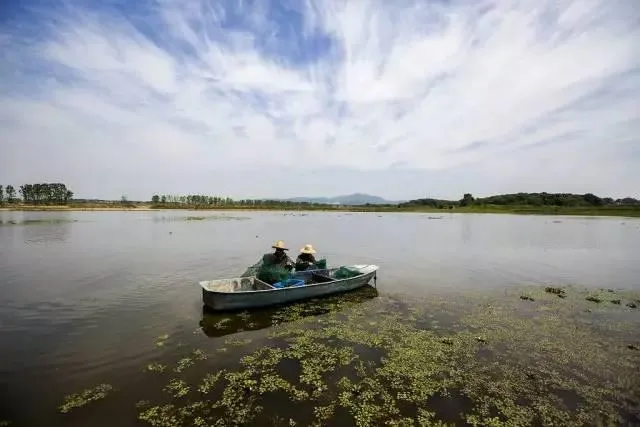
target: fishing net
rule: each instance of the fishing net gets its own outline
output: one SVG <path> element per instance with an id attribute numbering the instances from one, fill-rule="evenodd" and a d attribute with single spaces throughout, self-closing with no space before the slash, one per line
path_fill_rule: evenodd
<path id="1" fill-rule="evenodd" d="M 263 265 L 258 271 L 257 275 L 258 279 L 269 284 L 273 284 L 279 282 L 289 279 L 291 275 L 290 271 L 280 266 L 265 266 Z"/>
<path id="2" fill-rule="evenodd" d="M 326 269 L 327 267 L 327 263 L 326 259 L 321 259 L 317 261 L 316 260 L 315 267 L 318 269 Z"/>
<path id="3" fill-rule="evenodd" d="M 285 268 L 280 265 L 272 265 L 269 263 L 265 263 L 265 258 L 271 257 L 273 254 L 265 254 L 262 259 L 253 265 L 247 268 L 241 277 L 255 276 L 260 280 L 270 284 L 282 281 L 290 278 L 291 274 L 290 270 Z"/>
<path id="4" fill-rule="evenodd" d="M 247 268 L 247 270 L 240 276 L 242 277 L 257 276 L 258 273 L 263 264 L 263 260 L 262 259 L 255 264 Z"/>
<path id="5" fill-rule="evenodd" d="M 256 263 L 248 267 L 240 277 L 246 277 L 255 276 L 259 279 L 267 283 L 272 284 L 290 278 L 291 274 L 290 271 L 278 265 L 265 265 L 264 257 Z M 320 259 L 313 264 L 308 270 L 327 269 L 327 263 L 326 259 Z"/>
<path id="6" fill-rule="evenodd" d="M 346 267 L 341 267 L 335 272 L 334 277 L 336 279 L 344 279 L 353 277 L 357 276 L 361 274 L 359 271 L 353 270 Z"/>

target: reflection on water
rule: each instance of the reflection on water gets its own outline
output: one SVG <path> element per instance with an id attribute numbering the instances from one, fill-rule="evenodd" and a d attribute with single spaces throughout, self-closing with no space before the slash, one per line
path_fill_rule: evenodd
<path id="1" fill-rule="evenodd" d="M 296 320 L 301 318 L 321 315 L 340 310 L 342 303 L 361 303 L 377 297 L 378 293 L 377 289 L 369 285 L 349 292 L 303 301 L 296 303 L 255 310 L 238 312 L 215 312 L 205 306 L 202 309 L 202 318 L 199 323 L 201 330 L 209 337 L 219 337 L 246 331 L 265 329 L 271 326 Z"/>
<path id="2" fill-rule="evenodd" d="M 67 241 L 70 233 L 72 224 L 69 222 L 60 222 L 53 225 L 43 225 L 39 227 L 26 226 L 22 227 L 22 237 L 25 243 L 37 243 L 35 244 L 56 242 L 58 243 Z"/>
<path id="3" fill-rule="evenodd" d="M 7 238 L 12 240 L 19 236 L 24 243 L 36 243 L 63 242 L 68 239 L 72 225 L 79 221 L 73 217 L 73 212 L 56 212 L 55 214 L 39 212 L 5 212 L 0 217 L 0 226 L 7 228 L 3 233 Z"/>

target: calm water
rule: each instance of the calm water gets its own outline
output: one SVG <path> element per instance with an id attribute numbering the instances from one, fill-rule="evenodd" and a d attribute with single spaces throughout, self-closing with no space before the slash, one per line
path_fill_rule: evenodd
<path id="1" fill-rule="evenodd" d="M 136 383 L 141 367 L 153 359 L 155 350 L 149 345 L 161 334 L 179 335 L 185 344 L 202 345 L 218 338 L 199 328 L 203 314 L 198 280 L 236 276 L 268 250 L 274 240 L 283 239 L 295 251 L 305 243 L 312 243 L 330 264 L 371 263 L 379 265 L 378 294 L 408 299 L 438 291 L 477 288 L 501 288 L 526 284 L 572 284 L 590 287 L 640 289 L 640 223 L 639 219 L 453 214 L 435 214 L 195 212 L 160 211 L 156 212 L 0 212 L 0 392 L 0 419 L 12 419 L 15 425 L 49 425 L 64 422 L 52 417 L 63 396 L 102 382 Z M 113 420 L 96 419 L 91 425 L 113 425 Z M 199 220 L 185 220 L 195 215 L 218 218 Z M 135 420 L 135 413 L 123 412 L 123 419 Z M 118 412 L 118 398 L 109 401 Z"/>

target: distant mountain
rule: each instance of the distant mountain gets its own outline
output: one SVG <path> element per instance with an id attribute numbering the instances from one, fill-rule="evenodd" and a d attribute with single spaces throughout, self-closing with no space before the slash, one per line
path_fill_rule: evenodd
<path id="1" fill-rule="evenodd" d="M 333 197 L 298 197 L 286 199 L 286 201 L 297 202 L 330 204 L 353 205 L 359 205 L 372 204 L 376 205 L 385 204 L 397 204 L 397 201 L 390 201 L 377 196 L 360 193 L 356 193 L 349 195 L 345 195 Z"/>

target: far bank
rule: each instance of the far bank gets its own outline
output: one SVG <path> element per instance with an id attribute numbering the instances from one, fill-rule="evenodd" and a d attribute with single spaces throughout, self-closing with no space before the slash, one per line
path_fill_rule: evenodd
<path id="1" fill-rule="evenodd" d="M 383 213 L 431 213 L 443 215 L 450 213 L 538 215 L 604 216 L 627 217 L 640 217 L 640 207 L 617 206 L 607 207 L 571 207 L 529 206 L 475 206 L 448 208 L 437 208 L 424 206 L 401 207 L 384 205 L 380 206 L 373 205 L 365 206 L 299 206 L 261 206 L 257 207 L 237 206 L 157 206 L 142 203 L 125 205 L 84 204 L 52 205 L 25 205 L 21 204 L 0 206 L 0 211 L 119 211 L 160 211 L 167 210 L 190 211 L 248 211 L 303 212 L 360 212 Z"/>

